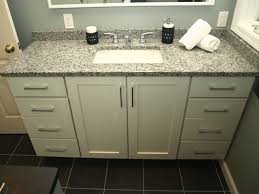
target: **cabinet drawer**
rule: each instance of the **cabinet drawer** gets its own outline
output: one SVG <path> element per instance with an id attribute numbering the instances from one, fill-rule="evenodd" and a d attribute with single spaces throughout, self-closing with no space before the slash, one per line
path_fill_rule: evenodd
<path id="1" fill-rule="evenodd" d="M 76 138 L 76 137 L 72 120 L 71 116 L 67 116 L 63 115 L 65 116 L 59 118 L 55 117 L 23 117 L 23 120 L 28 133 L 31 138 L 54 138 L 58 139 L 63 138 L 69 138 L 73 139 Z"/>
<path id="2" fill-rule="evenodd" d="M 229 147 L 230 143 L 230 141 L 196 141 L 198 142 L 192 141 L 182 141 L 180 145 L 179 151 L 178 154 L 178 159 L 224 159 Z"/>
<path id="3" fill-rule="evenodd" d="M 229 117 L 240 118 L 243 110 L 246 103 L 246 99 L 230 99 L 210 98 L 203 98 L 205 99 L 199 98 L 190 98 L 188 104 L 187 108 L 186 117 L 190 118 L 197 117 L 195 118 L 206 117 Z"/>
<path id="4" fill-rule="evenodd" d="M 184 122 L 184 124 L 182 134 L 182 140 L 231 140 L 234 134 L 239 120 L 235 118 L 186 118 Z"/>
<path id="5" fill-rule="evenodd" d="M 67 98 L 59 98 L 55 99 L 47 98 L 16 98 L 15 100 L 17 104 L 20 114 L 24 117 L 28 116 L 35 117 L 57 117 L 63 115 L 71 115 L 68 100 Z"/>
<path id="6" fill-rule="evenodd" d="M 67 95 L 64 80 L 62 77 L 10 77 L 8 78 L 7 78 L 9 85 L 14 96 L 19 97 L 66 97 Z"/>
<path id="7" fill-rule="evenodd" d="M 80 155 L 78 146 L 77 141 L 76 139 L 45 139 L 31 138 L 31 141 L 36 152 L 38 156 L 42 156 L 59 157 L 79 157 Z"/>
<path id="8" fill-rule="evenodd" d="M 254 81 L 254 77 L 193 77 L 192 80 L 190 91 L 190 97 L 248 97 L 252 87 Z"/>

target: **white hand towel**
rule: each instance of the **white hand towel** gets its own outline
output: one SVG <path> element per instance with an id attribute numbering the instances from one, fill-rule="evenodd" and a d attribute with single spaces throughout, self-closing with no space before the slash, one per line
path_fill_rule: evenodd
<path id="1" fill-rule="evenodd" d="M 189 50 L 193 49 L 205 36 L 209 34 L 212 28 L 211 27 L 207 22 L 201 19 L 198 19 L 191 27 L 184 36 L 180 39 L 179 43 L 185 46 L 186 49 Z"/>
<path id="2" fill-rule="evenodd" d="M 217 50 L 220 44 L 220 40 L 216 37 L 209 34 L 203 38 L 197 46 L 202 49 L 210 52 L 213 52 Z"/>

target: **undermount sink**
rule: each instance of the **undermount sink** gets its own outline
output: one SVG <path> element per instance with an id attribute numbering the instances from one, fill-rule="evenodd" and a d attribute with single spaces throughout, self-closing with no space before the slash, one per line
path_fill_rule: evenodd
<path id="1" fill-rule="evenodd" d="M 97 51 L 93 61 L 94 64 L 133 64 L 131 63 L 137 64 L 141 64 L 145 63 L 152 64 L 162 63 L 163 61 L 162 55 L 159 49 L 144 49 L 140 50 L 136 49 L 130 49 L 126 50 L 118 49 L 114 49 L 112 50 L 99 50 Z"/>

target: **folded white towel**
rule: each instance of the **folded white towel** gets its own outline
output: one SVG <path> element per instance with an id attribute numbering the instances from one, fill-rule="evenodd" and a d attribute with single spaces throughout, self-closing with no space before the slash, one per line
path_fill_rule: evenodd
<path id="1" fill-rule="evenodd" d="M 220 44 L 220 40 L 216 37 L 209 34 L 203 38 L 197 46 L 198 47 L 207 51 L 212 52 L 216 51 L 218 48 Z"/>
<path id="2" fill-rule="evenodd" d="M 179 43 L 185 46 L 186 49 L 189 50 L 193 49 L 205 36 L 209 34 L 212 28 L 211 27 L 207 22 L 201 19 L 198 19 L 190 28 L 184 36 L 180 39 Z"/>

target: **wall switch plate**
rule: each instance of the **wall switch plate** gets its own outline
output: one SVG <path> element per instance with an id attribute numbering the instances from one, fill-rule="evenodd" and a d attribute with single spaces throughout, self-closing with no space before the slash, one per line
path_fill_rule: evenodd
<path id="1" fill-rule="evenodd" d="M 227 25 L 228 18 L 229 12 L 230 11 L 220 11 L 219 14 L 218 18 L 217 27 L 226 27 Z"/>
<path id="2" fill-rule="evenodd" d="M 72 14 L 63 14 L 65 28 L 68 29 L 74 29 L 74 25 L 73 16 Z"/>

